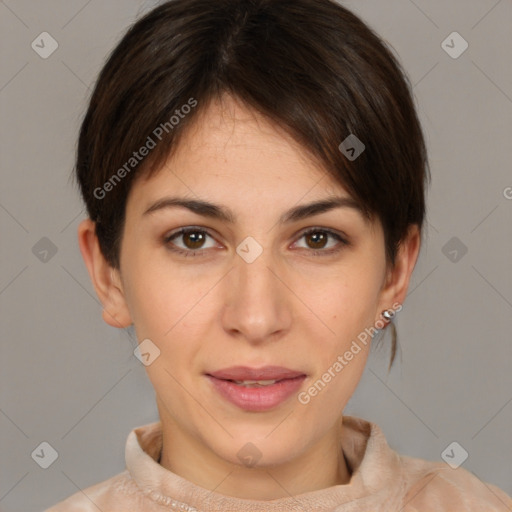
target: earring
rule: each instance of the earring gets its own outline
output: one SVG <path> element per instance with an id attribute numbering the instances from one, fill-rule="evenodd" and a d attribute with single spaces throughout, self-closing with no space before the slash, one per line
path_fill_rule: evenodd
<path id="1" fill-rule="evenodd" d="M 391 309 L 383 310 L 381 314 L 384 319 L 388 321 L 391 321 L 395 315 L 395 311 Z"/>

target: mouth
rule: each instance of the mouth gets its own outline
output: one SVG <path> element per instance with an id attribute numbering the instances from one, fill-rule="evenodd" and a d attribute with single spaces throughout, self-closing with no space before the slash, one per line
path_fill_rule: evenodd
<path id="1" fill-rule="evenodd" d="M 243 410 L 255 412 L 261 412 L 276 408 L 284 402 L 300 389 L 307 375 L 301 372 L 282 367 L 270 366 L 258 368 L 243 367 L 233 367 L 205 374 L 210 381 L 215 391 L 225 400 Z"/>

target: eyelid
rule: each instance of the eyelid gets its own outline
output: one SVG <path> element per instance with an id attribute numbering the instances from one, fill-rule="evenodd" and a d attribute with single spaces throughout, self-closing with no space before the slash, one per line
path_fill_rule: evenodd
<path id="1" fill-rule="evenodd" d="M 309 228 L 305 228 L 304 230 L 300 231 L 298 237 L 300 238 L 312 232 L 323 232 L 328 234 L 336 238 L 338 238 L 345 243 L 348 244 L 350 243 L 349 238 L 344 232 L 335 229 L 324 227 L 318 226 L 314 226 Z"/>
<path id="2" fill-rule="evenodd" d="M 350 246 L 351 244 L 349 237 L 342 232 L 329 228 L 318 226 L 313 226 L 300 231 L 296 238 L 295 244 L 305 236 L 311 233 L 326 233 L 328 237 L 333 238 L 339 242 L 333 247 L 326 249 L 316 249 L 300 248 L 314 256 L 325 256 L 334 255 L 338 253 L 346 247 Z"/>
<path id="3" fill-rule="evenodd" d="M 164 244 L 169 244 L 173 238 L 177 238 L 182 235 L 186 234 L 190 232 L 199 232 L 203 233 L 207 235 L 216 241 L 216 237 L 212 234 L 210 229 L 202 226 L 192 225 L 184 226 L 164 235 L 163 240 Z M 196 250 L 191 250 L 185 251 L 188 252 L 194 252 L 198 253 L 207 249 L 198 249 Z"/>
<path id="4" fill-rule="evenodd" d="M 349 237 L 344 233 L 334 229 L 318 226 L 311 226 L 300 231 L 294 238 L 293 245 L 305 236 L 311 233 L 322 232 L 335 239 L 339 242 L 336 247 L 328 249 L 309 249 L 305 248 L 306 251 L 315 255 L 319 255 L 323 254 L 327 255 L 339 252 L 343 247 L 351 245 Z M 169 245 L 173 239 L 190 232 L 201 232 L 216 240 L 216 237 L 211 233 L 209 228 L 196 225 L 190 225 L 179 228 L 168 234 L 164 235 L 163 239 L 164 245 Z M 179 248 L 170 248 L 171 251 L 187 255 L 202 255 L 209 249 L 183 249 Z"/>

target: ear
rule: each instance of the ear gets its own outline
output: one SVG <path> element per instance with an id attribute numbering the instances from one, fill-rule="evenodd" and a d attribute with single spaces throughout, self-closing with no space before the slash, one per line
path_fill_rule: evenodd
<path id="1" fill-rule="evenodd" d="M 381 314 L 383 310 L 392 309 L 399 311 L 407 293 L 411 276 L 417 260 L 421 243 L 421 235 L 418 226 L 414 224 L 410 226 L 406 237 L 400 244 L 397 253 L 394 266 L 389 266 L 381 292 L 379 303 L 378 317 L 382 323 Z"/>
<path id="2" fill-rule="evenodd" d="M 120 272 L 109 264 L 101 252 L 98 239 L 96 235 L 96 225 L 91 219 L 86 219 L 79 224 L 78 231 L 78 239 L 80 250 L 88 271 L 97 295 L 103 306 L 103 320 L 108 324 L 114 327 L 123 328 L 133 324 L 126 302 L 121 279 Z"/>

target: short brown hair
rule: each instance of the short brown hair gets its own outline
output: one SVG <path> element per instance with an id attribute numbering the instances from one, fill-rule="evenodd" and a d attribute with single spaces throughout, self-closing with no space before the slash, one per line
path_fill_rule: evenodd
<path id="1" fill-rule="evenodd" d="M 112 266 L 118 268 L 127 197 L 135 178 L 152 176 L 176 147 L 185 130 L 210 103 L 228 92 L 282 127 L 323 164 L 325 168 L 360 204 L 369 217 L 376 216 L 383 225 L 387 262 L 394 264 L 397 250 L 410 225 L 415 224 L 421 229 L 425 214 L 425 185 L 430 176 L 424 139 L 412 98 L 412 89 L 406 75 L 392 52 L 373 30 L 349 10 L 330 0 L 172 0 L 162 4 L 134 23 L 114 49 L 100 73 L 80 130 L 76 163 L 76 175 L 89 216 L 96 224 L 96 231 L 102 252 Z M 364 143 L 364 151 L 355 159 L 349 158 L 339 145 L 351 134 Z M 157 137 L 159 142 L 140 160 L 132 155 Z M 397 346 L 394 338 L 391 363 Z"/>

